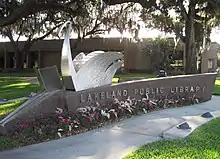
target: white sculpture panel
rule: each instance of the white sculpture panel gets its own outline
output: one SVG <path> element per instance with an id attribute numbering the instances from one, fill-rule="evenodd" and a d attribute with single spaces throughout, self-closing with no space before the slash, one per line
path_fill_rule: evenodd
<path id="1" fill-rule="evenodd" d="M 83 60 L 86 55 L 82 52 L 80 53 L 74 58 L 73 63 L 74 67 L 76 72 L 78 72 L 78 71 L 82 66 L 84 63 L 84 61 Z"/>
<path id="2" fill-rule="evenodd" d="M 119 52 L 110 52 L 98 51 L 94 51 L 86 55 L 83 53 L 78 54 L 72 61 L 72 57 L 70 45 L 70 40 L 71 24 L 72 23 L 68 22 L 69 23 L 67 32 L 64 40 L 62 49 L 61 68 L 62 76 L 71 76 L 72 78 L 73 84 L 77 92 L 78 91 L 84 90 L 86 89 L 98 87 L 111 84 L 112 83 L 112 79 L 117 70 L 121 67 L 121 59 L 123 58 L 123 54 Z M 66 25 L 67 23 L 63 24 Z"/>
<path id="3" fill-rule="evenodd" d="M 86 55 L 82 52 L 77 55 L 74 59 L 73 61 L 74 67 L 77 73 L 78 71 L 82 66 L 82 65 L 94 56 L 95 56 L 101 53 L 104 53 L 104 51 L 94 51 L 92 52 L 87 55 Z"/>
<path id="4" fill-rule="evenodd" d="M 110 84 L 112 83 L 112 79 L 114 75 L 115 74 L 109 75 L 107 74 L 110 73 L 115 73 L 117 70 L 121 65 L 120 59 L 122 58 L 122 54 L 117 52 L 105 52 L 107 53 L 99 54 L 91 58 L 89 61 L 87 61 L 77 73 L 76 77 L 76 81 L 80 81 L 79 80 L 82 82 L 77 83 L 77 86 L 79 90 L 85 90 L 83 89 L 93 88 Z M 112 77 L 111 79 L 109 78 Z"/>
<path id="5" fill-rule="evenodd" d="M 74 77 L 76 73 L 76 72 L 73 65 L 72 58 L 70 43 L 70 39 L 71 27 L 72 23 L 68 21 L 62 26 L 62 28 L 66 25 L 68 24 L 68 27 L 65 37 L 62 48 L 61 57 L 61 68 L 62 76 L 71 76 L 73 83 L 75 83 L 75 79 Z"/>

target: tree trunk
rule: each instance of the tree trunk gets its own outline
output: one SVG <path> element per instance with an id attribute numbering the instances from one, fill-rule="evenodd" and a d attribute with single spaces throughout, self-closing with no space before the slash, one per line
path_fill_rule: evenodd
<path id="1" fill-rule="evenodd" d="M 196 52 L 195 35 L 194 19 L 195 15 L 195 0 L 191 0 L 189 6 L 189 10 L 188 15 L 186 20 L 185 29 L 185 63 L 185 67 L 184 67 L 186 75 L 187 74 L 193 74 L 197 73 L 197 67 Z"/>
<path id="2" fill-rule="evenodd" d="M 15 59 L 14 63 L 15 61 L 14 65 L 16 69 L 22 69 L 23 67 L 22 57 L 23 55 L 21 51 L 20 53 L 20 51 L 17 47 L 15 48 L 14 49 L 14 56 L 15 54 L 14 58 L 15 57 L 14 61 Z"/>
<path id="3" fill-rule="evenodd" d="M 23 56 L 21 52 L 20 51 L 16 51 L 15 54 L 15 68 L 18 69 L 22 69 L 23 67 L 23 65 L 22 58 L 23 60 L 22 56 Z"/>
<path id="4" fill-rule="evenodd" d="M 12 32 L 11 30 L 7 30 L 7 32 L 5 33 L 10 40 L 10 41 L 13 46 L 14 52 L 14 59 L 15 57 L 14 62 L 14 64 L 15 68 L 19 69 L 23 68 L 22 61 L 22 54 L 19 49 L 18 44 L 18 40 L 16 43 L 13 38 Z"/>
<path id="5" fill-rule="evenodd" d="M 34 43 L 36 41 L 31 40 L 33 41 L 30 40 L 27 40 L 22 50 L 21 49 L 22 55 L 23 55 L 21 59 L 22 63 L 23 65 L 25 61 L 30 50 L 30 49 Z"/>
<path id="6" fill-rule="evenodd" d="M 18 69 L 23 69 L 24 67 L 24 63 L 28 53 L 33 43 L 32 41 L 28 42 L 27 42 L 23 48 L 22 50 L 16 49 L 15 54 L 15 67 Z"/>
<path id="7" fill-rule="evenodd" d="M 83 43 L 84 37 L 83 38 L 79 37 L 78 37 L 75 42 L 72 46 L 71 48 L 73 49 L 77 49 L 78 46 L 82 41 Z"/>
<path id="8" fill-rule="evenodd" d="M 204 29 L 203 39 L 202 43 L 202 47 L 201 51 L 200 48 L 198 49 L 200 58 L 200 71 L 199 69 L 200 73 L 201 73 L 205 72 L 204 71 L 201 67 L 203 63 L 203 55 L 207 50 L 207 42 L 206 38 L 208 38 L 207 35 L 208 28 L 207 19 L 207 15 L 205 12 L 204 26 L 203 30 Z"/>

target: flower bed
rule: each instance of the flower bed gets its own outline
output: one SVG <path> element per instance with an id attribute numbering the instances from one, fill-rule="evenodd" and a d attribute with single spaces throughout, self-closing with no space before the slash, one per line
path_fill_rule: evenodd
<path id="1" fill-rule="evenodd" d="M 123 119 L 131 117 L 133 115 L 138 115 L 149 112 L 162 109 L 174 107 L 180 107 L 185 105 L 189 105 L 199 103 L 199 99 L 195 98 L 195 95 L 187 99 L 178 97 L 173 97 L 169 99 L 165 98 L 162 98 L 158 100 L 154 99 L 149 99 L 148 95 L 146 95 L 141 99 L 139 100 L 127 98 L 125 101 L 120 101 L 116 98 L 113 103 L 104 105 L 100 105 L 99 102 L 92 106 L 87 106 L 82 108 L 78 108 L 75 113 L 68 112 L 59 108 L 55 111 L 56 115 L 52 117 L 48 117 L 42 116 L 40 118 L 31 120 L 25 120 L 19 121 L 13 132 L 12 131 L 8 136 L 25 145 L 27 145 L 41 142 L 65 137 L 77 134 L 91 130 L 113 122 L 119 121 Z"/>

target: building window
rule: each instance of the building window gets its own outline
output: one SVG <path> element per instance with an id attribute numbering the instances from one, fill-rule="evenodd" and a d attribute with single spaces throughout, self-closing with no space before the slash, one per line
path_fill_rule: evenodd
<path id="1" fill-rule="evenodd" d="M 208 69 L 212 69 L 213 67 L 213 59 L 209 59 L 208 62 Z"/>

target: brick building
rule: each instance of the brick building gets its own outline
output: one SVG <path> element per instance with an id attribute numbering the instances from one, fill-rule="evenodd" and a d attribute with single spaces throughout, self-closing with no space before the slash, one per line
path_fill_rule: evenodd
<path id="1" fill-rule="evenodd" d="M 122 51 L 124 54 L 124 69 L 131 72 L 149 72 L 150 68 L 151 62 L 148 56 L 142 52 L 142 48 L 141 44 L 132 42 L 130 39 L 108 38 L 102 39 L 104 38 L 94 38 L 90 39 L 86 39 L 81 42 L 76 49 L 72 49 L 72 54 L 73 58 L 80 52 L 88 53 L 92 51 L 98 50 L 109 51 Z M 56 65 L 59 70 L 61 62 L 61 52 L 63 40 L 45 40 L 41 41 L 35 43 L 31 48 L 26 58 L 26 67 L 31 69 L 35 66 L 41 68 Z M 2 42 L 0 45 L 0 68 L 14 68 L 13 56 L 14 56 L 13 48 L 10 42 Z M 209 72 L 215 70 L 217 67 L 217 44 L 213 43 L 208 51 L 203 55 L 202 62 L 202 72 Z M 183 51 L 184 49 L 183 43 L 178 46 L 178 50 Z M 24 42 L 21 41 L 19 44 L 19 48 L 23 48 Z M 71 41 L 71 46 L 74 46 L 75 41 L 73 38 Z"/>

